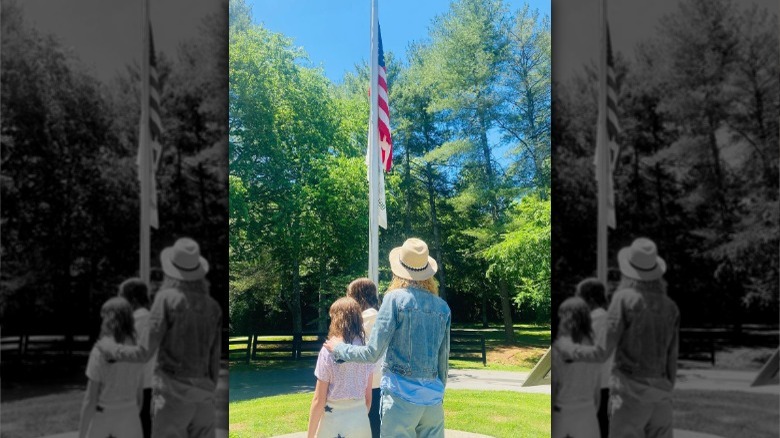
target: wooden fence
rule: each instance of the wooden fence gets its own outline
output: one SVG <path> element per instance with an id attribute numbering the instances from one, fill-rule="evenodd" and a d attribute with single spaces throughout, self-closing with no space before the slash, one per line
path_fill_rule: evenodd
<path id="1" fill-rule="evenodd" d="M 247 362 L 259 360 L 295 360 L 311 358 L 316 358 L 327 337 L 327 333 L 311 331 L 291 334 L 287 332 L 269 332 L 231 337 L 228 344 L 230 349 L 229 356 L 230 360 L 239 360 Z M 450 359 L 481 360 L 486 367 L 486 349 L 484 336 L 480 333 L 451 330 Z"/>

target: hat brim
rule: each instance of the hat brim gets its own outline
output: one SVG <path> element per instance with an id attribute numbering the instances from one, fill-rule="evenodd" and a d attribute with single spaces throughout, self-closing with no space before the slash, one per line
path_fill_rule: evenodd
<path id="1" fill-rule="evenodd" d="M 656 255 L 656 263 L 653 269 L 648 270 L 640 269 L 630 263 L 629 258 L 630 247 L 623 247 L 618 254 L 618 261 L 621 274 L 627 277 L 638 280 L 646 281 L 650 281 L 658 279 L 662 277 L 666 270 L 666 262 L 660 257 Z"/>
<path id="2" fill-rule="evenodd" d="M 163 272 L 168 276 L 177 279 L 185 281 L 193 281 L 201 279 L 209 272 L 209 265 L 206 259 L 199 255 L 199 263 L 197 267 L 193 269 L 183 269 L 173 264 L 172 257 L 173 247 L 167 247 L 160 253 L 160 260 Z"/>
<path id="3" fill-rule="evenodd" d="M 400 253 L 401 247 L 397 247 L 390 251 L 389 258 L 391 270 L 397 277 L 415 281 L 423 281 L 432 277 L 437 271 L 438 267 L 436 261 L 432 257 L 428 256 L 428 263 L 424 270 L 412 270 L 408 269 L 401 264 Z"/>

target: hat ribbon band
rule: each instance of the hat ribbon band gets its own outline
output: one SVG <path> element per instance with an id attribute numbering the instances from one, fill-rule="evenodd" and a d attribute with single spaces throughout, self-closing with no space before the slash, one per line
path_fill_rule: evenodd
<path id="1" fill-rule="evenodd" d="M 655 263 L 649 268 L 643 268 L 636 265 L 633 262 L 629 261 L 630 266 L 631 266 L 637 270 L 641 271 L 648 272 L 655 270 L 657 266 L 657 263 Z"/>
<path id="2" fill-rule="evenodd" d="M 401 260 L 399 255 L 399 261 L 402 266 L 408 270 L 418 272 L 423 271 L 427 269 L 429 264 L 427 262 L 423 267 L 419 268 L 415 268 L 410 266 L 406 264 Z"/>
<path id="3" fill-rule="evenodd" d="M 200 263 L 198 262 L 194 267 L 190 268 L 188 268 L 178 265 L 175 261 L 171 260 L 171 264 L 178 269 L 183 271 L 190 272 L 194 271 L 200 268 Z"/>

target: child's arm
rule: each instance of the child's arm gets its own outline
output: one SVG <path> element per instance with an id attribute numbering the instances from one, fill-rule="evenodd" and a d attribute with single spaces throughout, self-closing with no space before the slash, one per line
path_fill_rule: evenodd
<path id="1" fill-rule="evenodd" d="M 95 413 L 97 404 L 100 387 L 100 383 L 89 378 L 82 406 L 79 427 L 79 438 L 85 438 L 90 424 Z"/>
<path id="2" fill-rule="evenodd" d="M 329 382 L 323 381 L 318 379 L 316 384 L 315 391 L 312 401 L 310 411 L 309 421 L 308 425 L 307 438 L 314 438 L 317 431 L 320 420 L 323 414 L 327 399 L 327 391 L 328 393 Z"/>
<path id="3" fill-rule="evenodd" d="M 373 373 L 370 373 L 368 379 L 368 380 L 365 391 L 365 396 L 367 408 L 370 411 L 371 406 L 372 402 L 372 391 Z"/>

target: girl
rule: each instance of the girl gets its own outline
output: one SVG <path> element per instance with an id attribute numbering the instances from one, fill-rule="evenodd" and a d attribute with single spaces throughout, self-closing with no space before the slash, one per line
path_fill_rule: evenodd
<path id="1" fill-rule="evenodd" d="M 79 431 L 79 438 L 91 437 L 102 438 L 109 436 L 120 438 L 142 438 L 142 430 L 139 414 L 141 399 L 143 364 L 114 362 L 110 364 L 102 355 L 96 346 L 92 348 L 85 375 L 89 378 L 82 407 Z M 119 344 L 136 345 L 132 307 L 128 301 L 119 296 L 108 300 L 101 308 L 102 323 L 100 338 L 109 338 Z"/>
<path id="2" fill-rule="evenodd" d="M 553 368 L 555 376 L 552 382 L 552 399 L 554 403 L 552 417 L 552 438 L 570 437 L 583 438 L 599 438 L 600 432 L 597 416 L 597 409 L 599 402 L 601 364 L 580 362 L 568 363 L 562 359 L 564 351 L 572 345 L 593 345 L 593 339 L 589 306 L 582 298 L 573 297 L 565 300 L 558 309 L 559 322 L 558 338 L 553 344 Z"/>
<path id="3" fill-rule="evenodd" d="M 312 438 L 316 437 L 327 438 L 339 436 L 353 438 L 371 438 L 371 430 L 367 414 L 371 405 L 372 389 L 372 372 L 375 364 L 337 363 L 329 352 L 323 347 L 319 354 L 315 371 L 317 381 L 311 406 L 307 437 Z M 365 341 L 360 305 L 353 298 L 344 297 L 334 301 L 329 313 L 331 320 L 329 338 L 356 345 L 363 345 Z"/>
<path id="4" fill-rule="evenodd" d="M 379 307 L 379 303 L 376 285 L 369 278 L 358 278 L 350 283 L 347 289 L 347 296 L 356 300 L 360 306 L 362 311 L 363 325 L 366 339 L 369 338 L 377 316 Z M 382 358 L 376 362 L 373 373 L 371 406 L 369 412 L 369 421 L 371 426 L 372 438 L 379 438 L 380 434 L 380 421 L 379 408 L 381 393 L 380 386 Z"/>

